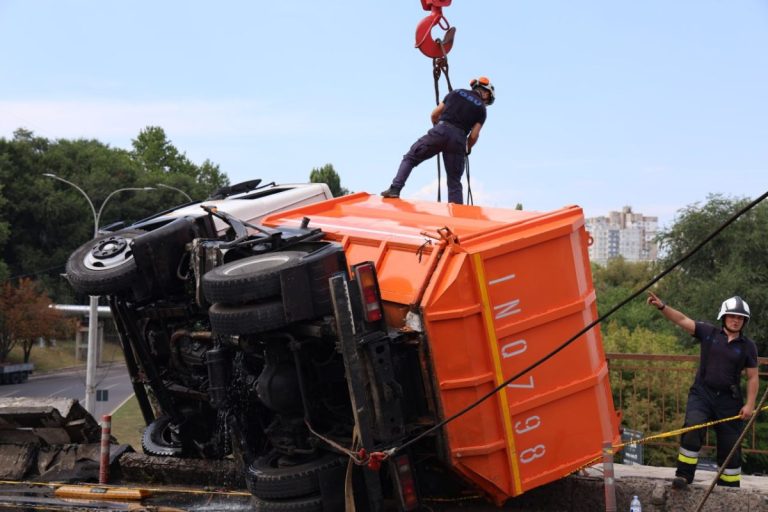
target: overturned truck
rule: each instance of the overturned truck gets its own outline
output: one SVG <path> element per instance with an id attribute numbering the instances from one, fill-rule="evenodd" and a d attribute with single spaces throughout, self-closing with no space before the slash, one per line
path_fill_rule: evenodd
<path id="1" fill-rule="evenodd" d="M 207 201 L 163 214 L 91 241 L 73 253 L 66 268 L 70 282 L 81 293 L 108 295 L 146 427 L 142 442 L 145 453 L 161 456 L 235 460 L 259 510 L 340 510 L 353 499 L 360 510 L 416 510 L 422 498 L 445 495 L 462 487 L 481 492 L 496 504 L 562 477 L 601 453 L 603 445 L 618 441 L 618 427 L 598 328 L 592 329 L 544 363 L 504 386 L 506 379 L 544 357 L 597 317 L 587 250 L 588 238 L 581 209 L 574 206 L 547 213 L 385 199 L 362 193 L 324 201 L 324 193 L 283 205 L 279 189 L 254 183 Z M 272 201 L 258 215 L 234 203 Z M 440 424 L 499 387 L 498 391 L 449 422 Z"/>

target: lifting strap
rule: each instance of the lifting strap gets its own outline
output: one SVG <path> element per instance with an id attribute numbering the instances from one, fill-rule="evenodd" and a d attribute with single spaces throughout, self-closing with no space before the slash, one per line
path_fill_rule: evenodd
<path id="1" fill-rule="evenodd" d="M 442 57 L 433 58 L 433 72 L 435 95 L 435 102 L 437 106 L 441 102 L 439 83 L 441 75 L 445 75 L 449 93 L 453 90 L 450 80 L 449 73 L 449 67 L 444 46 L 441 40 L 437 40 L 443 53 Z M 440 155 L 438 155 L 436 159 L 437 165 L 437 201 L 441 203 L 441 170 Z"/>

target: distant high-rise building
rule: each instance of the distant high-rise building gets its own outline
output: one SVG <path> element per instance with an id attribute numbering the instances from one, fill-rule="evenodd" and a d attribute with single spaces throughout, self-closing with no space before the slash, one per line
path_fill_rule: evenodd
<path id="1" fill-rule="evenodd" d="M 658 244 L 655 240 L 658 222 L 658 218 L 645 216 L 639 213 L 633 213 L 630 206 L 624 206 L 620 212 L 616 211 L 609 212 L 608 216 L 595 217 L 586 219 L 586 228 L 594 241 L 588 248 L 590 260 L 604 266 L 611 258 L 621 256 L 628 261 L 655 261 L 658 253 Z"/>

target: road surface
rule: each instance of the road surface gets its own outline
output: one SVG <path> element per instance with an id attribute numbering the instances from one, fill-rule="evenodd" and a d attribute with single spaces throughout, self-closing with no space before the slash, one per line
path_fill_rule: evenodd
<path id="1" fill-rule="evenodd" d="M 4 385 L 0 385 L 0 397 L 60 397 L 76 399 L 83 405 L 85 404 L 85 367 L 70 369 L 59 372 L 37 375 L 33 373 L 25 383 Z M 128 398 L 134 393 L 127 370 L 124 364 L 120 363 L 105 364 L 97 368 L 95 381 L 97 390 L 107 390 L 107 401 L 97 401 L 94 417 L 99 419 L 102 414 L 111 414 Z"/>

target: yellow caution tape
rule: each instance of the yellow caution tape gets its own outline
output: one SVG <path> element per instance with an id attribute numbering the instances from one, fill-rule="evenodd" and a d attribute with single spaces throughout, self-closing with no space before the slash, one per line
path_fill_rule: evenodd
<path id="1" fill-rule="evenodd" d="M 680 435 L 688 432 L 736 420 L 741 418 L 740 414 L 730 417 L 711 421 L 658 434 L 649 436 L 641 439 L 633 440 L 627 442 L 614 445 L 604 450 L 604 454 L 613 455 L 616 451 L 628 446 L 642 445 L 651 441 Z M 569 474 L 580 471 L 602 460 L 603 454 L 592 459 Z M 768 406 L 765 406 L 760 409 L 753 412 L 753 414 L 768 410 Z"/>

